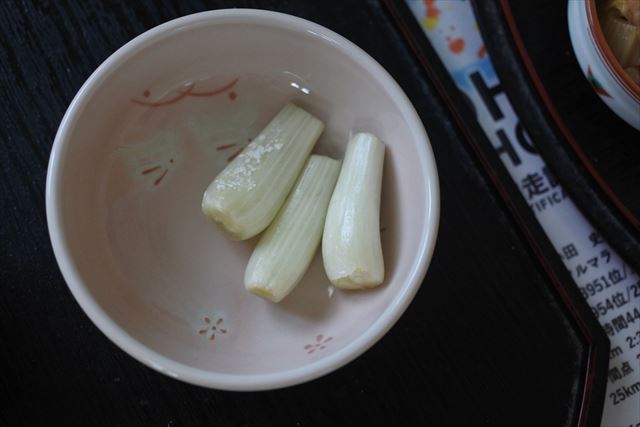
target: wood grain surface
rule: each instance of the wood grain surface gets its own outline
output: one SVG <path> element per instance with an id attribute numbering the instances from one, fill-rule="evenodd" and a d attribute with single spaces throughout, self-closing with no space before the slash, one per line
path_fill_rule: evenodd
<path id="1" fill-rule="evenodd" d="M 469 152 L 429 81 L 425 78 L 381 5 L 376 1 L 135 1 L 34 1 L 0 1 L 0 118 L 0 213 L 0 394 L 2 398 L 0 425 L 130 425 L 303 426 L 371 425 L 498 426 L 562 426 L 572 424 L 585 348 L 549 286 L 546 276 L 524 242 L 506 208 Z M 344 368 L 310 383 L 270 392 L 234 393 L 205 389 L 175 381 L 144 366 L 116 347 L 94 326 L 73 299 L 57 268 L 48 237 L 44 204 L 46 166 L 54 134 L 69 102 L 90 73 L 122 44 L 151 27 L 183 14 L 224 7 L 251 7 L 276 10 L 310 19 L 349 38 L 378 60 L 406 91 L 423 121 L 431 139 L 440 174 L 442 214 L 436 252 L 420 292 L 396 326 L 368 352 Z"/>

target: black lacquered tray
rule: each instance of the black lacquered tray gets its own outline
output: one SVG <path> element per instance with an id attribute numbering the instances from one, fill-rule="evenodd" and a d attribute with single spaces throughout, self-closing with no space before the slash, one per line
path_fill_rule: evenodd
<path id="1" fill-rule="evenodd" d="M 484 139 L 428 47 L 420 48 L 421 41 L 400 10 L 401 2 L 352 1 L 296 2 L 277 0 L 112 1 L 108 2 L 0 2 L 0 114 L 0 208 L 4 216 L 0 224 L 0 365 L 0 394 L 4 397 L 0 425 L 48 425 L 54 421 L 70 425 L 120 425 L 323 426 L 346 425 L 539 426 L 599 425 L 608 356 L 608 341 L 527 208 Z M 439 169 L 442 213 L 436 251 L 421 290 L 402 318 L 378 344 L 349 365 L 311 383 L 269 392 L 235 393 L 206 389 L 182 383 L 143 366 L 110 342 L 89 320 L 72 297 L 58 269 L 49 243 L 44 208 L 44 191 L 47 160 L 57 126 L 76 91 L 99 64 L 124 43 L 144 31 L 170 19 L 207 9 L 246 7 L 274 10 L 310 19 L 349 38 L 384 66 L 409 96 L 429 135 Z"/>
<path id="2" fill-rule="evenodd" d="M 497 0 L 474 1 L 475 10 L 495 66 L 511 94 L 513 103 L 545 159 L 583 212 L 636 271 L 640 268 L 640 132 L 621 120 L 602 102 L 580 70 L 570 43 L 567 20 L 567 5 L 565 1 L 543 0 L 534 2 Z"/>
<path id="3" fill-rule="evenodd" d="M 510 210 L 524 238 L 549 279 L 547 284 L 554 292 L 584 343 L 588 356 L 583 363 L 579 390 L 569 410 L 570 417 L 567 421 L 568 425 L 586 425 L 599 426 L 604 400 L 609 343 L 579 292 L 574 282 L 557 256 L 522 195 L 498 157 L 497 152 L 485 135 L 477 121 L 475 111 L 469 107 L 468 100 L 458 89 L 413 15 L 405 5 L 390 1 L 385 1 L 387 8 L 424 71 L 450 112 L 453 120 L 490 180 Z M 514 94 L 505 88 L 511 100 Z M 485 29 L 482 33 L 484 37 L 489 30 Z M 489 45 L 489 51 L 493 59 L 493 52 Z"/>

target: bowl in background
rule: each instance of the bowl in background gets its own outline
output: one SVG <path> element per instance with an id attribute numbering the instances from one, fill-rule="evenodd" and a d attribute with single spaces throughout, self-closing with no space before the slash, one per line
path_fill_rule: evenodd
<path id="1" fill-rule="evenodd" d="M 328 373 L 357 357 L 384 335 L 405 310 L 421 284 L 433 253 L 439 217 L 439 199 L 436 167 L 426 132 L 409 100 L 385 70 L 358 47 L 337 34 L 311 22 L 278 13 L 236 9 L 200 13 L 173 20 L 138 36 L 107 59 L 82 86 L 63 118 L 52 149 L 47 179 L 47 220 L 56 257 L 70 290 L 89 317 L 109 338 L 129 354 L 160 372 L 190 383 L 229 390 L 260 390 L 296 384 Z M 350 134 L 368 130 L 387 144 L 381 211 L 382 239 L 386 270 L 385 284 L 371 292 L 340 292 L 329 286 L 319 253 L 299 286 L 277 306 L 245 291 L 242 275 L 256 240 L 233 242 L 221 234 L 200 211 L 202 195 L 211 179 L 254 137 L 286 102 L 292 100 L 323 120 L 327 126 L 314 151 L 341 159 Z"/>
<path id="2" fill-rule="evenodd" d="M 570 37 L 573 49 L 581 69 L 595 91 L 603 102 L 622 119 L 635 128 L 640 130 L 640 87 L 625 72 L 615 57 L 604 36 L 599 20 L 595 0 L 568 0 L 568 21 Z"/>

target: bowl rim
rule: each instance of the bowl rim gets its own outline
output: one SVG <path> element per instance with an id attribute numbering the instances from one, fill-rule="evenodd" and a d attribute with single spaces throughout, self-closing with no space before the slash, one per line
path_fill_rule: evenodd
<path id="1" fill-rule="evenodd" d="M 636 84 L 627 74 L 622 67 L 619 62 L 615 57 L 605 38 L 598 16 L 596 0 L 590 0 L 583 2 L 586 9 L 589 33 L 590 34 L 600 58 L 616 81 L 624 90 L 627 94 L 633 98 L 635 102 L 640 103 L 640 85 Z"/>
<path id="2" fill-rule="evenodd" d="M 413 299 L 424 278 L 435 248 L 440 216 L 439 184 L 435 161 L 429 138 L 418 115 L 410 101 L 397 83 L 380 64 L 360 48 L 345 38 L 326 28 L 307 20 L 282 13 L 253 9 L 224 9 L 197 13 L 180 17 L 159 25 L 137 36 L 108 57 L 88 78 L 74 97 L 61 121 L 52 146 L 46 180 L 46 211 L 49 234 L 56 259 L 66 283 L 79 305 L 96 326 L 116 345 L 142 363 L 162 373 L 189 383 L 211 388 L 242 391 L 274 389 L 299 384 L 320 377 L 345 365 L 363 353 L 379 340 L 394 325 Z M 214 372 L 190 366 L 165 356 L 141 343 L 115 322 L 92 296 L 75 265 L 67 240 L 63 218 L 60 184 L 68 141 L 81 113 L 93 94 L 113 71 L 136 53 L 174 31 L 186 27 L 231 23 L 259 23 L 298 32 L 306 32 L 342 51 L 346 56 L 369 71 L 396 102 L 416 141 L 423 176 L 428 179 L 425 185 L 425 215 L 424 230 L 418 253 L 409 273 L 409 278 L 389 305 L 372 325 L 359 336 L 336 352 L 303 366 L 283 371 L 260 374 L 233 374 Z"/>

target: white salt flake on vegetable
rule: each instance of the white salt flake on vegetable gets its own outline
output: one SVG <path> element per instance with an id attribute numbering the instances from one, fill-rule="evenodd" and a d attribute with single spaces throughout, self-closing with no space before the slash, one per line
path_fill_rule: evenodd
<path id="1" fill-rule="evenodd" d="M 324 125 L 320 120 L 290 102 L 277 114 L 267 126 L 213 181 L 204 193 L 202 204 L 203 213 L 217 223 L 224 232 L 233 238 L 243 240 L 253 237 L 265 229 L 274 218 L 295 182 L 317 140 L 324 129 Z"/>

